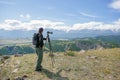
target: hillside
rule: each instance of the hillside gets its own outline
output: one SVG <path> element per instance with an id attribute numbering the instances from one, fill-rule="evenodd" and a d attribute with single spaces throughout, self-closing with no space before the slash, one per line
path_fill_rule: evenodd
<path id="1" fill-rule="evenodd" d="M 94 50 L 89 50 L 86 52 L 71 52 L 71 51 L 64 53 L 66 52 L 60 52 L 54 53 L 55 55 L 55 66 L 52 71 L 51 62 L 51 60 L 45 52 L 43 62 L 42 64 L 44 68 L 42 72 L 36 72 L 34 71 L 36 62 L 36 54 L 26 54 L 20 57 L 18 57 L 10 56 L 10 58 L 5 60 L 5 61 L 0 62 L 0 80 L 7 80 L 5 79 L 14 80 L 20 80 L 20 79 L 21 78 L 25 78 L 21 80 L 120 80 L 120 48 L 114 48 L 112 49 Z M 71 53 L 75 55 L 70 56 L 66 54 L 68 53 Z"/>
<path id="2" fill-rule="evenodd" d="M 54 52 L 63 52 L 69 49 L 69 50 L 76 51 L 84 50 L 97 49 L 106 48 L 104 49 L 109 48 L 120 48 L 120 35 L 116 35 L 116 36 L 111 35 L 109 36 L 100 36 L 92 38 L 79 38 L 81 39 L 77 38 L 68 40 L 51 40 L 52 47 Z M 0 39 L 0 55 L 10 55 L 18 53 L 21 54 L 34 53 L 34 46 L 33 46 L 31 41 L 33 40 L 29 39 L 25 38 L 27 39 L 9 39 L 11 40 L 4 39 Z M 45 44 L 45 51 L 48 52 L 49 50 L 49 46 L 47 42 Z"/>
<path id="3" fill-rule="evenodd" d="M 120 35 L 110 35 L 108 36 L 102 36 L 94 37 L 98 40 L 100 40 L 106 42 L 119 43 L 120 45 Z"/>

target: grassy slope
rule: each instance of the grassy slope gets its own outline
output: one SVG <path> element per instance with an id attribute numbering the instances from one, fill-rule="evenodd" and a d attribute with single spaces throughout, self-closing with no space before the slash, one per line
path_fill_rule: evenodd
<path id="1" fill-rule="evenodd" d="M 11 56 L 11 58 L 7 60 L 6 59 L 6 64 L 3 65 L 0 70 L 0 79 L 2 79 L 6 77 L 6 76 L 10 78 L 11 80 L 16 77 L 21 76 L 22 76 L 26 75 L 28 80 L 52 80 L 50 79 L 59 80 L 120 80 L 120 48 L 114 48 L 114 49 L 96 50 L 87 51 L 86 53 L 74 52 L 76 56 L 74 57 L 69 56 L 65 56 L 64 53 L 55 53 L 55 67 L 52 71 L 51 64 L 51 60 L 48 56 L 48 54 L 44 54 L 43 65 L 44 70 L 43 71 L 42 73 L 34 71 L 35 67 L 36 61 L 37 56 L 34 54 L 27 54 L 22 57 L 17 57 Z M 16 69 L 18 69 L 18 71 L 14 73 L 11 73 Z"/>

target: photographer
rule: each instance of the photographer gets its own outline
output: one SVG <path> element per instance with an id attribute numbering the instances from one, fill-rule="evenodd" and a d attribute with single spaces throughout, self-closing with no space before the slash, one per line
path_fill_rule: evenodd
<path id="1" fill-rule="evenodd" d="M 42 65 L 41 65 L 43 57 L 43 48 L 44 44 L 43 40 L 46 40 L 48 38 L 43 38 L 43 33 L 42 35 L 43 31 L 43 28 L 39 28 L 39 30 L 37 34 L 37 44 L 35 45 L 36 47 L 36 53 L 38 57 L 37 62 L 36 68 L 35 71 L 42 71 Z"/>

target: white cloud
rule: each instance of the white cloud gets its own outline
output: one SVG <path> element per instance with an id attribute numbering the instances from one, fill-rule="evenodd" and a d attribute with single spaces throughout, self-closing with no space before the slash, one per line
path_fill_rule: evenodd
<path id="1" fill-rule="evenodd" d="M 113 0 L 113 1 L 109 6 L 112 8 L 120 11 L 120 0 Z"/>
<path id="2" fill-rule="evenodd" d="M 33 20 L 26 22 L 22 22 L 18 20 L 6 20 L 2 23 L 0 23 L 0 29 L 9 30 L 36 30 L 41 27 L 46 28 L 44 29 L 49 29 L 47 28 L 57 30 L 62 30 L 67 32 L 73 30 L 82 30 L 86 29 L 91 30 L 109 30 L 116 31 L 120 31 L 120 19 L 117 19 L 119 20 L 112 22 L 114 23 L 108 24 L 106 24 L 102 22 L 95 22 L 95 21 L 84 23 L 78 23 L 71 25 L 73 26 L 68 26 L 63 22 L 56 22 L 48 20 Z"/>
<path id="3" fill-rule="evenodd" d="M 5 20 L 5 24 L 12 25 L 10 26 L 19 25 L 21 22 L 17 20 Z"/>
<path id="4" fill-rule="evenodd" d="M 0 29 L 9 30 L 35 30 L 39 28 L 40 27 L 49 28 L 56 29 L 56 26 L 65 24 L 62 22 L 54 22 L 47 20 L 32 20 L 28 22 L 23 22 L 16 20 L 5 20 L 4 23 L 0 23 Z"/>
<path id="5" fill-rule="evenodd" d="M 74 24 L 72 28 L 69 29 L 72 30 L 82 30 L 86 29 L 91 30 L 107 30 L 116 31 L 120 31 L 120 19 L 117 21 L 113 22 L 113 24 L 106 24 L 102 22 L 94 22 L 82 23 Z"/>
<path id="6" fill-rule="evenodd" d="M 82 12 L 80 12 L 80 15 L 87 17 L 95 18 L 99 18 L 101 16 L 97 16 L 86 13 Z"/>
<path id="7" fill-rule="evenodd" d="M 45 28 L 46 26 L 49 27 L 53 26 L 54 28 L 54 26 L 64 24 L 63 22 L 54 22 L 47 20 L 31 20 L 30 23 L 35 24 L 42 24 Z"/>
<path id="8" fill-rule="evenodd" d="M 102 24 L 101 22 L 87 22 L 89 23 L 84 23 L 80 24 L 82 23 L 74 24 L 73 27 L 70 29 L 74 30 L 78 30 L 89 29 L 93 30 L 91 29 L 97 29 L 97 25 L 98 26 Z"/>
<path id="9" fill-rule="evenodd" d="M 2 22 L 0 25 L 0 29 L 9 30 L 19 29 L 18 28 L 18 26 L 22 23 L 20 21 L 16 20 L 5 20 L 3 24 Z M 16 26 L 17 26 L 17 27 L 16 28 Z"/>
<path id="10" fill-rule="evenodd" d="M 31 18 L 30 14 L 26 14 L 26 15 L 21 14 L 20 17 L 24 19 L 30 19 Z"/>

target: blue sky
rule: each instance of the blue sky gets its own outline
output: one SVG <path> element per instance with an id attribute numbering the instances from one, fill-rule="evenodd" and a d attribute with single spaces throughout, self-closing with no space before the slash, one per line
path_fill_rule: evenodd
<path id="1" fill-rule="evenodd" d="M 113 22 L 117 22 L 118 23 L 120 18 L 120 8 L 119 3 L 120 5 L 120 0 L 0 0 L 0 22 L 1 26 L 0 27 L 7 22 L 13 21 L 17 20 L 18 23 L 20 20 L 20 23 L 29 22 L 29 24 L 32 20 L 48 20 L 48 24 L 50 20 L 51 23 L 58 22 L 64 23 L 60 25 L 62 25 L 72 27 L 77 24 L 81 24 L 93 22 L 99 23 L 100 21 L 101 25 L 103 22 L 105 26 L 106 25 L 112 24 L 113 26 Z M 64 27 L 60 28 L 63 29 Z M 46 23 L 44 21 L 42 22 Z M 119 25 L 119 24 L 116 25 L 120 26 Z M 0 29 L 2 29 L 1 27 Z"/>

